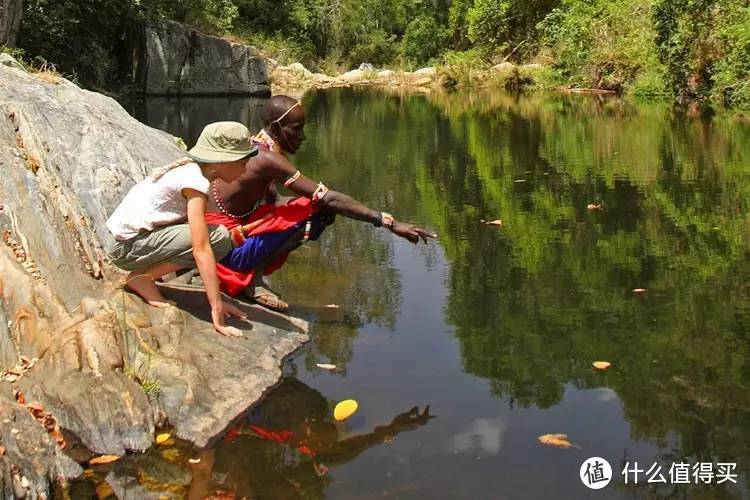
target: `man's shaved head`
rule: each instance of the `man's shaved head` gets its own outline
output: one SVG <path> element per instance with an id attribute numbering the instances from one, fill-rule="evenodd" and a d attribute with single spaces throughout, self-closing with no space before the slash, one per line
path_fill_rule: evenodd
<path id="1" fill-rule="evenodd" d="M 269 99 L 264 106 L 261 117 L 265 127 L 269 127 L 273 122 L 277 120 L 286 113 L 290 108 L 298 103 L 297 99 L 284 95 L 276 95 Z"/>

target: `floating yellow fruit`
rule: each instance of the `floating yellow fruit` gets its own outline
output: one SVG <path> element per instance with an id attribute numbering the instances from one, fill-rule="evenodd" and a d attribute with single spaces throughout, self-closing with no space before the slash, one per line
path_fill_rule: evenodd
<path id="1" fill-rule="evenodd" d="M 593 367 L 599 370 L 604 370 L 608 369 L 611 365 L 612 364 L 606 361 L 596 361 L 592 363 Z"/>
<path id="2" fill-rule="evenodd" d="M 335 420 L 340 421 L 344 420 L 348 418 L 355 413 L 358 407 L 358 403 L 352 399 L 344 400 L 337 404 L 334 410 L 334 416 Z"/>
<path id="3" fill-rule="evenodd" d="M 170 442 L 171 435 L 170 433 L 161 433 L 156 436 L 155 440 L 156 444 L 160 445 L 167 444 L 169 440 Z"/>

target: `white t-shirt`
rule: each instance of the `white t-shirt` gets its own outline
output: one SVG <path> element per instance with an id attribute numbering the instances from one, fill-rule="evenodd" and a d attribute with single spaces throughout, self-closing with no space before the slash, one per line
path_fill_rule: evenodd
<path id="1" fill-rule="evenodd" d="M 156 180 L 149 176 L 134 186 L 106 222 L 107 227 L 116 240 L 124 241 L 132 238 L 145 231 L 151 231 L 156 228 L 176 223 L 185 222 L 187 218 L 187 201 L 182 193 L 183 189 L 192 189 L 207 195 L 210 187 L 210 182 L 202 173 L 198 163 L 188 163 L 168 171 Z"/>

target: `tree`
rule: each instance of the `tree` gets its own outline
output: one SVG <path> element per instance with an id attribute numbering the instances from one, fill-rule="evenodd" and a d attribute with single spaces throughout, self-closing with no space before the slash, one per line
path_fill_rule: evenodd
<path id="1" fill-rule="evenodd" d="M 0 45 L 5 45 L 14 48 L 22 16 L 23 10 L 23 0 L 0 0 Z"/>

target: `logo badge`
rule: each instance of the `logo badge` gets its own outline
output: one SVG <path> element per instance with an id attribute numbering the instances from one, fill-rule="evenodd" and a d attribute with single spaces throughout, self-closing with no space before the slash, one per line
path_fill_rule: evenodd
<path id="1" fill-rule="evenodd" d="M 612 469 L 608 461 L 600 457 L 591 457 L 582 463 L 580 470 L 580 477 L 583 484 L 590 489 L 601 489 L 607 486 L 612 479 Z"/>

